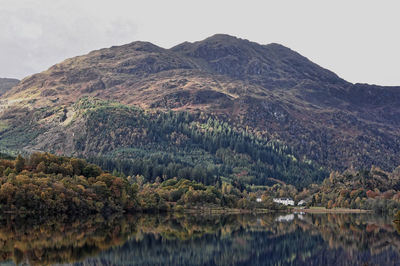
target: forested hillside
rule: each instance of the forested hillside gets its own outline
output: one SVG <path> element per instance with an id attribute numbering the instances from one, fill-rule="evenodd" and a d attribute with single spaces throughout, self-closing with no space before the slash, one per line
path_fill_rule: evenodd
<path id="1" fill-rule="evenodd" d="M 342 171 L 348 168 L 367 169 L 375 165 L 389 172 L 400 164 L 400 88 L 350 83 L 288 48 L 277 44 L 263 45 L 226 35 L 219 34 L 195 43 L 184 43 L 170 49 L 165 49 L 146 42 L 137 42 L 94 51 L 86 55 L 68 59 L 41 73 L 27 77 L 0 98 L 0 151 L 13 154 L 46 151 L 61 155 L 82 156 L 98 163 L 108 170 L 116 169 L 129 175 L 141 174 L 148 180 L 178 176 L 211 184 L 221 179 L 246 184 L 269 184 L 269 177 L 300 186 L 320 181 L 328 175 L 319 168 Z"/>
<path id="2" fill-rule="evenodd" d="M 373 167 L 369 170 L 358 171 L 352 170 L 348 170 L 342 173 L 332 172 L 329 178 L 325 179 L 320 185 L 312 185 L 307 189 L 303 190 L 298 196 L 300 198 L 308 197 L 309 206 L 322 206 L 328 208 L 348 208 L 372 210 L 377 213 L 385 213 L 396 214 L 400 209 L 400 167 L 396 168 L 393 172 L 386 172 L 376 167 Z"/>
<path id="3" fill-rule="evenodd" d="M 152 182 L 158 177 L 165 179 L 176 177 L 189 179 L 208 184 L 215 184 L 223 180 L 243 185 L 250 184 L 264 185 L 271 184 L 270 178 L 276 178 L 288 183 L 301 186 L 320 181 L 327 177 L 327 173 L 314 163 L 296 158 L 294 151 L 285 145 L 252 131 L 245 127 L 233 126 L 217 117 L 203 113 L 191 113 L 184 111 L 172 111 L 168 112 L 156 111 L 150 112 L 139 108 L 93 98 L 81 98 L 68 115 L 64 109 L 43 109 L 27 116 L 20 114 L 19 125 L 15 125 L 12 130 L 4 132 L 0 143 L 8 149 L 14 150 L 26 145 L 31 150 L 48 150 L 54 153 L 70 154 L 85 157 L 109 171 L 117 170 L 127 175 L 143 175 L 148 182 Z M 46 130 L 43 120 L 50 124 L 63 122 L 58 128 L 53 125 L 49 133 L 41 134 Z M 35 121 L 28 125 L 22 121 L 30 116 L 35 117 Z"/>

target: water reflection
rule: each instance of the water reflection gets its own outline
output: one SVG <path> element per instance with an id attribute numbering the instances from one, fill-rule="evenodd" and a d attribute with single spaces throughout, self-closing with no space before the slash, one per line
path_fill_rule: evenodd
<path id="1" fill-rule="evenodd" d="M 304 214 L 275 214 L 273 215 L 235 215 L 217 216 L 183 215 L 137 215 L 113 216 L 105 218 L 101 216 L 74 219 L 63 217 L 41 220 L 8 217 L 0 222 L 0 259 L 3 263 L 18 264 L 45 265 L 68 263 L 76 265 L 250 265 L 399 265 L 400 257 L 400 236 L 389 217 L 377 217 L 367 214 L 320 214 L 316 215 Z"/>
<path id="2" fill-rule="evenodd" d="M 99 215 L 81 219 L 69 219 L 65 216 L 55 217 L 51 219 L 40 220 L 36 219 L 8 217 L 8 219 L 1 221 L 0 230 L 0 258 L 4 261 L 11 260 L 17 264 L 21 263 L 35 265 L 50 265 L 54 263 L 79 261 L 87 257 L 95 255 L 114 246 L 123 244 L 134 231 L 136 225 L 132 223 L 133 219 L 129 216 L 123 218 L 116 216 L 111 216 L 106 219 Z"/>

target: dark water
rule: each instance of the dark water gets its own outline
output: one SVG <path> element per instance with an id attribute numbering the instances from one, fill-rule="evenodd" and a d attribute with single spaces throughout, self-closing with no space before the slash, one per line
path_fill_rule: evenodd
<path id="1" fill-rule="evenodd" d="M 101 216 L 97 216 L 75 219 L 59 217 L 53 219 L 5 218 L 0 222 L 0 262 L 5 265 L 23 264 L 34 265 L 188 265 L 364 265 L 400 265 L 400 233 L 389 217 L 378 217 L 368 214 L 359 215 L 327 214 L 311 215 L 285 214 L 275 215 L 227 215 L 223 216 L 157 215 L 114 216 L 105 218 Z"/>

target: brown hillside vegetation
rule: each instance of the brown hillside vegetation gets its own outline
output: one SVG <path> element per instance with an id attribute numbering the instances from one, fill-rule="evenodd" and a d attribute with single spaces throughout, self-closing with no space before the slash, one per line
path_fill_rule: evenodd
<path id="1" fill-rule="evenodd" d="M 30 132 L 30 141 L 19 141 L 12 149 L 30 149 L 32 142 L 39 143 L 39 149 L 52 150 L 57 144 L 53 138 L 68 139 L 79 132 L 80 124 L 67 128 L 74 115 L 74 104 L 84 95 L 121 103 L 130 106 L 138 106 L 147 111 L 164 110 L 199 112 L 215 116 L 233 126 L 244 128 L 263 138 L 278 140 L 292 147 L 298 158 L 305 161 L 310 159 L 332 169 L 343 169 L 353 166 L 357 168 L 376 165 L 388 171 L 400 164 L 400 141 L 399 137 L 400 121 L 400 88 L 349 83 L 290 49 L 278 44 L 263 45 L 226 35 L 215 35 L 202 41 L 191 43 L 186 42 L 167 50 L 146 42 L 137 42 L 95 51 L 83 56 L 68 59 L 43 72 L 26 78 L 3 96 L 0 110 L 0 139 L 19 123 L 26 125 L 40 122 L 41 131 Z M 69 154 L 81 154 L 77 149 L 60 145 L 59 150 L 69 150 Z M 106 149 L 115 149 L 119 145 L 113 142 Z"/>

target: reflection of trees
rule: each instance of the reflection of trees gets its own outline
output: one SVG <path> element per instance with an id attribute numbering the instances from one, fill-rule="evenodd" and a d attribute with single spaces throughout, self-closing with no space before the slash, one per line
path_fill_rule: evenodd
<path id="1" fill-rule="evenodd" d="M 367 214 L 361 215 L 339 214 L 325 214 L 323 215 L 317 215 L 309 216 L 309 219 L 298 223 L 299 227 L 314 234 L 318 234 L 322 236 L 325 241 L 328 242 L 331 248 L 344 248 L 347 250 L 363 250 L 368 249 L 373 254 L 377 254 L 390 247 L 394 247 L 400 251 L 400 237 L 396 232 L 396 230 L 390 219 L 386 219 L 382 217 L 377 217 Z"/>
<path id="2" fill-rule="evenodd" d="M 131 216 L 127 216 L 123 218 L 115 216 L 104 219 L 101 215 L 88 217 L 86 220 L 81 218 L 75 220 L 64 217 L 59 217 L 45 221 L 41 221 L 26 219 L 10 219 L 6 221 L 1 221 L 0 234 L 0 257 L 2 261 L 12 260 L 17 264 L 25 261 L 30 264 L 37 265 L 46 265 L 61 262 L 70 262 L 82 260 L 86 257 L 94 255 L 113 246 L 121 245 L 126 241 L 128 236 L 134 231 L 135 227 Z"/>
<path id="3" fill-rule="evenodd" d="M 305 215 L 303 219 L 296 218 L 290 222 L 276 222 L 277 215 L 254 216 L 250 215 L 236 216 L 210 217 L 201 216 L 197 217 L 141 217 L 143 221 L 138 223 L 136 238 L 129 241 L 119 249 L 105 252 L 95 258 L 89 259 L 86 263 L 97 264 L 101 261 L 107 261 L 119 264 L 140 265 L 144 264 L 155 265 L 219 265 L 240 264 L 263 265 L 307 265 L 311 264 L 318 265 L 331 261 L 339 265 L 355 265 L 369 262 L 373 264 L 396 265 L 389 259 L 400 258 L 398 250 L 393 250 L 399 238 L 394 232 L 393 228 L 387 220 L 366 216 L 338 215 Z M 364 232 L 375 227 L 380 229 Z"/>
<path id="4" fill-rule="evenodd" d="M 389 254 L 399 259 L 400 237 L 389 220 L 380 219 L 367 215 L 306 215 L 300 219 L 296 214 L 294 220 L 283 222 L 277 222 L 279 215 L 242 215 L 204 216 L 171 214 L 162 215 L 113 216 L 106 219 L 101 216 L 93 216 L 86 219 L 68 219 L 64 217 L 46 221 L 23 219 L 11 219 L 0 222 L 0 255 L 2 261 L 12 260 L 17 263 L 25 262 L 37 265 L 85 261 L 84 263 L 95 264 L 106 262 L 111 265 L 120 264 L 138 265 L 145 264 L 193 264 L 201 265 L 208 264 L 219 265 L 249 263 L 254 265 L 261 264 L 292 264 L 301 265 L 326 259 L 341 260 L 351 260 L 355 263 L 359 262 L 356 255 L 362 252 L 367 252 L 366 258 L 378 257 Z M 395 247 L 398 251 L 394 254 L 391 247 Z"/>

